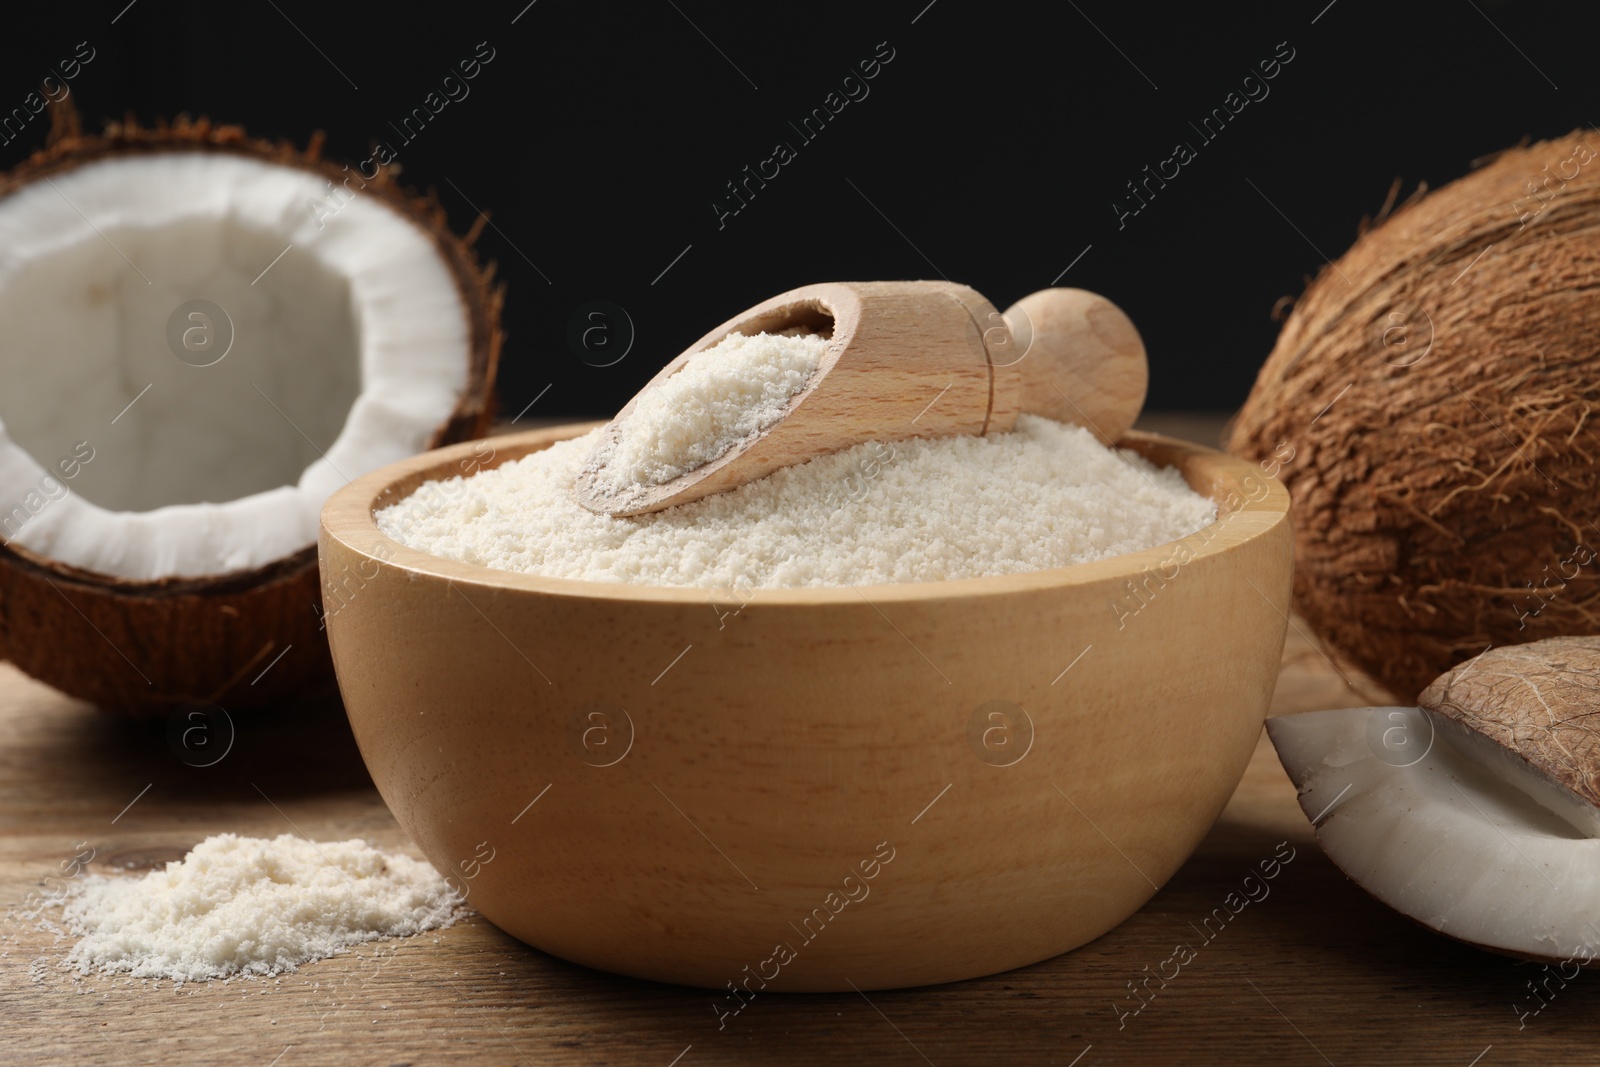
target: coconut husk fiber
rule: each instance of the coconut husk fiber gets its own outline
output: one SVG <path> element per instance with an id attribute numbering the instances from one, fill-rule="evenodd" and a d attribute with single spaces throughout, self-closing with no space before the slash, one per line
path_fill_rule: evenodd
<path id="1" fill-rule="evenodd" d="M 1383 212 L 1344 255 L 1319 273 L 1296 303 L 1230 434 L 1229 448 L 1281 477 L 1292 495 L 1297 557 L 1295 596 L 1298 609 L 1332 651 L 1408 701 L 1449 667 L 1495 646 L 1600 631 L 1600 419 L 1600 173 L 1600 134 L 1582 129 L 1566 137 L 1507 150 L 1462 179 Z"/>

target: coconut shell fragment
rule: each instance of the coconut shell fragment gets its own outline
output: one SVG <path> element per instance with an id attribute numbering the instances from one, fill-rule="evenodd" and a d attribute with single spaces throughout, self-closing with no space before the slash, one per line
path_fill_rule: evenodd
<path id="1" fill-rule="evenodd" d="M 15 520 L 0 533 L 0 655 L 34 677 L 112 712 L 151 715 L 187 702 L 218 703 L 230 708 L 264 705 L 332 686 L 332 668 L 322 621 L 316 549 L 311 537 L 269 558 L 209 572 L 140 578 L 78 566 L 22 544 L 16 528 L 33 517 L 20 508 L 5 510 L 23 497 L 11 486 L 0 510 Z M 425 296 L 450 304 L 459 342 L 437 357 L 465 363 L 436 410 L 430 408 L 420 430 L 406 426 L 404 453 L 482 436 L 492 419 L 493 389 L 502 340 L 500 321 L 504 292 L 471 248 L 483 220 L 463 239 L 452 232 L 437 198 L 414 194 L 397 184 L 393 167 L 362 180 L 357 196 L 366 210 L 390 220 L 439 269 Z M 252 138 L 239 128 L 186 118 L 145 128 L 132 121 L 110 125 L 102 134 L 83 134 L 72 115 L 57 114 L 51 143 L 0 179 L 0 204 L 46 183 L 66 184 L 73 174 L 125 160 L 242 157 L 320 190 L 352 189 L 351 170 L 321 158 L 319 134 L 306 149 Z M 383 448 L 400 449 L 400 435 L 382 440 L 382 428 L 413 417 L 403 403 L 362 393 L 368 421 Z M 392 306 L 375 299 L 364 315 L 393 315 Z M 428 340 L 409 368 L 427 364 Z M 363 384 L 373 353 L 361 350 Z M 363 472 L 352 467 L 337 472 L 347 479 Z M 95 417 L 102 428 L 115 409 Z M 88 422 L 87 416 L 62 421 L 71 425 Z M 142 406 L 118 430 L 140 417 Z M 1 432 L 0 443 L 18 448 Z M 284 427 L 287 440 L 298 427 Z"/>
<path id="2" fill-rule="evenodd" d="M 1441 676 L 1419 695 L 1421 709 L 1484 738 L 1524 763 L 1539 776 L 1571 792 L 1590 806 L 1600 806 L 1600 735 L 1595 728 L 1600 722 L 1600 637 L 1560 637 L 1490 650 Z"/>
<path id="3" fill-rule="evenodd" d="M 1348 252 L 1321 271 L 1295 304 L 1231 433 L 1230 448 L 1283 479 L 1294 501 L 1296 607 L 1332 650 L 1408 702 L 1437 675 L 1487 648 L 1600 629 L 1600 254 L 1600 134 L 1584 131 L 1506 151 L 1463 179 L 1410 199 L 1366 229 Z"/>
<path id="4" fill-rule="evenodd" d="M 1527 959 L 1592 963 L 1600 943 L 1600 812 L 1594 783 L 1600 779 L 1600 742 L 1589 727 L 1600 691 L 1600 637 L 1563 637 L 1489 650 L 1443 675 L 1423 692 L 1419 707 L 1348 708 L 1269 718 L 1266 728 L 1323 850 L 1350 879 L 1378 899 L 1429 929 L 1477 946 Z"/>

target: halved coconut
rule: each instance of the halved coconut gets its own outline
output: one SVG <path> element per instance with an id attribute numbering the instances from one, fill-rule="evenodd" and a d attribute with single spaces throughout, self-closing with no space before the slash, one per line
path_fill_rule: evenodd
<path id="1" fill-rule="evenodd" d="M 373 177 L 320 160 L 320 139 L 304 151 L 248 138 L 239 128 L 184 121 L 149 129 L 127 123 L 90 137 L 69 130 L 0 181 L 0 654 L 37 678 L 109 709 L 142 711 L 189 701 L 258 705 L 330 681 L 314 546 L 319 509 L 330 492 L 371 469 L 437 445 L 482 435 L 490 418 L 502 296 L 465 241 L 449 232 L 439 203 L 406 193 L 380 167 Z"/>
<path id="2" fill-rule="evenodd" d="M 1270 719 L 1266 727 L 1324 851 L 1349 877 L 1382 901 L 1431 929 L 1486 948 L 1532 959 L 1590 961 L 1600 956 L 1600 807 L 1596 807 L 1597 747 L 1587 724 L 1600 675 L 1600 638 L 1557 638 L 1487 653 L 1447 673 L 1422 693 L 1422 707 L 1341 709 Z"/>

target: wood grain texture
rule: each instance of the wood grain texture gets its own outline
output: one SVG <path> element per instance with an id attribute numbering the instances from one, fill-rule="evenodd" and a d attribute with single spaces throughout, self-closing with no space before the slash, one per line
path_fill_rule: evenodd
<path id="1" fill-rule="evenodd" d="M 1009 380 L 1019 396 L 1019 410 L 1090 428 L 1103 443 L 1114 443 L 1134 424 L 1143 406 L 1149 380 L 1145 348 L 1136 327 L 1121 309 L 1104 297 L 1081 289 L 1055 288 L 1029 294 L 1004 313 L 1012 328 L 1015 363 L 996 367 L 997 380 Z"/>
<path id="2" fill-rule="evenodd" d="M 809 285 L 778 295 L 717 326 L 658 372 L 608 425 L 575 489 L 576 500 L 592 510 L 617 515 L 640 514 L 726 491 L 785 467 L 868 441 L 955 434 L 981 434 L 986 426 L 990 401 L 990 370 L 983 339 L 969 306 L 975 299 L 993 312 L 992 306 L 967 287 L 945 282 L 839 282 Z M 611 492 L 598 476 L 617 441 L 621 423 L 634 411 L 639 397 L 679 371 L 691 358 L 737 331 L 747 335 L 799 327 L 829 337 L 829 345 L 810 383 L 791 399 L 783 419 L 762 435 L 667 483 Z"/>
<path id="3" fill-rule="evenodd" d="M 1530 1008 L 1526 983 L 1544 978 L 1539 969 L 1455 944 L 1402 919 L 1347 882 L 1317 850 L 1287 778 L 1263 738 L 1229 804 L 1193 856 L 1145 907 L 1112 932 L 1072 953 L 1003 975 L 917 991 L 761 996 L 719 1032 L 708 993 L 592 972 L 532 951 L 477 917 L 433 937 L 386 943 L 270 981 L 192 986 L 182 992 L 124 980 L 75 983 L 47 967 L 68 947 L 27 921 L 0 915 L 0 1063 L 219 1064 L 281 1067 L 422 1064 L 552 1065 L 637 1064 L 648 1067 L 768 1064 L 1118 1064 L 1440 1065 L 1588 1063 L 1600 1039 L 1600 981 L 1588 973 L 1572 981 L 1520 1030 L 1513 1005 Z M 241 719 L 233 752 L 211 769 L 185 767 L 169 750 L 162 728 L 114 721 L 0 665 L 0 909 L 40 890 L 81 840 L 99 849 L 90 871 L 139 870 L 175 858 L 208 834 L 303 832 L 321 841 L 356 836 L 417 856 L 372 786 L 337 707 L 301 704 Z M 1163 962 L 1281 841 L 1297 851 L 1263 900 L 1248 905 L 1137 1015 L 1118 1022 L 1128 985 Z M 1305 638 L 1299 620 L 1289 630 L 1271 713 L 1383 702 L 1353 691 Z M 1152 428 L 1187 426 L 1206 444 L 1216 442 L 1213 424 L 1150 418 Z M 991 924 L 1026 922 L 1029 916 L 995 914 Z M 35 960 L 45 961 L 42 981 L 28 977 Z"/>
<path id="4" fill-rule="evenodd" d="M 1286 494 L 1251 464 L 1199 447 L 1136 433 L 1124 441 L 1218 501 L 1219 520 L 1173 543 L 1072 567 L 960 581 L 821 589 L 675 589 L 551 579 L 456 563 L 382 537 L 372 513 L 477 456 L 477 444 L 458 445 L 359 477 L 329 500 L 322 517 L 323 573 L 359 574 L 361 588 L 328 618 L 330 644 L 353 729 L 384 799 L 428 858 L 445 870 L 486 841 L 514 853 L 483 872 L 475 901 L 487 918 L 533 945 L 588 966 L 665 981 L 788 991 L 889 988 L 953 981 L 1033 963 L 1094 939 L 1137 909 L 1188 856 L 1235 787 L 1259 731 L 1281 651 L 1290 574 Z M 511 461 L 585 429 L 580 425 L 499 438 L 490 466 Z M 1031 912 L 1030 922 L 993 928 L 990 914 Z M 519 826 L 510 820 L 546 786 L 551 792 Z"/>
<path id="5" fill-rule="evenodd" d="M 1105 442 L 1115 441 L 1132 425 L 1143 404 L 1147 378 L 1144 349 L 1135 327 L 1111 301 L 1083 290 L 1059 288 L 1039 291 L 1018 302 L 1003 316 L 977 290 L 947 281 L 820 283 L 782 293 L 719 325 L 659 371 L 607 426 L 574 490 L 577 501 L 590 510 L 615 515 L 638 515 L 723 492 L 789 466 L 866 442 L 1010 431 L 1020 413 L 1036 413 L 1090 429 Z M 615 489 L 600 476 L 618 441 L 621 425 L 644 394 L 682 369 L 691 358 L 737 331 L 747 335 L 795 328 L 829 336 L 830 346 L 810 383 L 792 398 L 779 424 L 702 466 L 664 484 Z"/>

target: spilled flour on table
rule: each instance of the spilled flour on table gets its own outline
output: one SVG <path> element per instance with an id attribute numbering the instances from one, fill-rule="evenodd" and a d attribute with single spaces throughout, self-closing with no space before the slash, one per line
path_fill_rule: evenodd
<path id="1" fill-rule="evenodd" d="M 79 974 L 125 974 L 135 978 L 169 978 L 179 983 L 246 975 L 272 976 L 373 940 L 408 936 L 449 926 L 461 916 L 460 899 L 428 863 L 402 855 L 386 854 L 358 840 L 316 843 L 288 834 L 269 839 L 222 834 L 202 840 L 185 858 L 138 878 L 86 877 L 73 885 L 63 906 L 62 922 L 79 938 L 64 961 Z"/>

